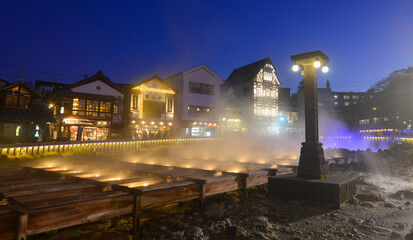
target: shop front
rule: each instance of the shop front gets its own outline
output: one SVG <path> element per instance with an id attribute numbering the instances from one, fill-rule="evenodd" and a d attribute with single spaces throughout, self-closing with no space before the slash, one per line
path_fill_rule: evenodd
<path id="1" fill-rule="evenodd" d="M 186 124 L 185 131 L 185 136 L 188 137 L 216 137 L 217 131 L 217 123 L 211 122 L 192 122 L 192 124 Z"/>
<path id="2" fill-rule="evenodd" d="M 166 138 L 171 136 L 171 128 L 173 124 L 172 122 L 165 121 L 158 121 L 144 122 L 146 121 L 137 122 L 136 120 L 132 120 L 129 129 L 130 133 L 130 139 L 134 140 L 147 139 L 153 139 Z"/>
<path id="3" fill-rule="evenodd" d="M 68 137 L 70 141 L 103 141 L 107 140 L 110 133 L 109 129 L 110 121 L 98 121 L 86 119 L 82 119 L 65 118 L 63 121 L 63 135 Z"/>

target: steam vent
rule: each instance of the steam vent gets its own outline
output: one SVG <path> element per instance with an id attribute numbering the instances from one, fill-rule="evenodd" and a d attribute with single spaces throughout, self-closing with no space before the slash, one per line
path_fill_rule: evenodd
<path id="1" fill-rule="evenodd" d="M 318 120 L 317 81 L 317 69 L 323 65 L 323 73 L 328 71 L 327 63 L 329 59 L 325 54 L 320 51 L 315 51 L 292 56 L 290 57 L 294 64 L 293 70 L 298 71 L 301 67 L 304 78 L 305 112 L 305 140 L 302 144 L 301 152 L 298 169 L 296 175 L 279 176 L 269 177 L 268 184 L 268 189 L 269 195 L 284 198 L 305 201 L 320 204 L 331 205 L 335 207 L 340 208 L 356 194 L 356 185 L 354 177 L 342 176 L 335 176 L 329 177 L 323 149 L 322 145 L 319 141 Z"/>

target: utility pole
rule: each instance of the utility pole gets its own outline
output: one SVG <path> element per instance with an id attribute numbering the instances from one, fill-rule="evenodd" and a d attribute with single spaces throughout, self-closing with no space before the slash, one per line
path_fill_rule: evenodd
<path id="1" fill-rule="evenodd" d="M 22 81 L 21 74 L 21 68 L 19 65 L 19 74 L 18 81 Z"/>

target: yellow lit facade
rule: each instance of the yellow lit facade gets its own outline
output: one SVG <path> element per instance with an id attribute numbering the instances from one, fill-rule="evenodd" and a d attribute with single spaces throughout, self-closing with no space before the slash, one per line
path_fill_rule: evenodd
<path id="1" fill-rule="evenodd" d="M 168 86 L 157 76 L 153 76 L 131 87 L 130 91 L 129 112 L 130 110 L 129 131 L 129 139 L 140 140 L 138 139 L 159 138 L 169 137 L 173 125 L 174 111 L 175 91 Z"/>

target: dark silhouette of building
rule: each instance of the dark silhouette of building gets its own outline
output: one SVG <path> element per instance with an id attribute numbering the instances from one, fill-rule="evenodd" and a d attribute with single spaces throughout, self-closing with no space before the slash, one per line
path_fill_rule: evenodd
<path id="1" fill-rule="evenodd" d="M 7 81 L 2 80 L 0 83 L 0 143 L 23 143 L 47 141 L 49 134 L 49 126 L 54 124 L 55 120 L 50 110 L 47 105 L 41 102 L 41 96 L 20 80 L 12 84 L 8 84 Z"/>

